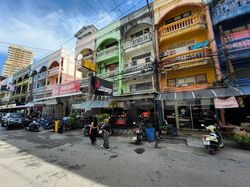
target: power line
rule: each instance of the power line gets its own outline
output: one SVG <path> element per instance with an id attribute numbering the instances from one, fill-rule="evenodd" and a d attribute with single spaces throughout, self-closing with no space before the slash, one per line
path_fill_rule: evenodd
<path id="1" fill-rule="evenodd" d="M 17 44 L 11 43 L 0 41 L 0 44 L 8 45 L 8 46 L 12 45 L 26 48 L 33 49 L 35 51 L 48 51 L 46 52 L 50 51 L 51 51 L 51 50 L 39 48 L 30 46 Z"/>

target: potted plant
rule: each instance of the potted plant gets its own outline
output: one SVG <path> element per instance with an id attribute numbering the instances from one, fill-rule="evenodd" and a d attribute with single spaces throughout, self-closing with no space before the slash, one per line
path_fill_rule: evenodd
<path id="1" fill-rule="evenodd" d="M 245 149 L 250 150 L 250 133 L 247 132 L 243 130 L 243 131 L 236 132 L 233 136 L 233 141 L 234 139 L 237 144 L 239 148 L 241 148 Z"/>

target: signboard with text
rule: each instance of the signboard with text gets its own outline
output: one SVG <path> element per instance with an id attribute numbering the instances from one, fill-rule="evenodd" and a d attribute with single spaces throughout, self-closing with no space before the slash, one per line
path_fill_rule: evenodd
<path id="1" fill-rule="evenodd" d="M 96 72 L 96 64 L 91 61 L 87 60 L 82 60 L 82 67 L 83 67 L 91 71 Z"/>
<path id="2" fill-rule="evenodd" d="M 228 97 L 230 98 L 223 99 L 215 98 L 214 101 L 215 108 L 220 108 L 218 109 L 222 108 L 220 109 L 225 108 L 238 108 L 239 106 L 237 101 L 235 97 Z"/>
<path id="3" fill-rule="evenodd" d="M 56 85 L 55 86 L 53 89 L 52 94 L 52 96 L 64 95 L 72 93 L 79 92 L 80 90 L 80 81 L 78 80 L 73 81 L 69 82 Z"/>
<path id="4" fill-rule="evenodd" d="M 113 82 L 108 81 L 103 79 L 97 78 L 99 77 L 92 76 L 90 79 L 90 86 L 89 93 L 91 94 L 105 96 L 112 96 L 113 94 Z"/>

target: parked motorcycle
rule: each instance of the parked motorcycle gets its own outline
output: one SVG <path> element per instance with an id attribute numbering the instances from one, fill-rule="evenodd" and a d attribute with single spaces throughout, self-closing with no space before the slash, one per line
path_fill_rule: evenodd
<path id="1" fill-rule="evenodd" d="M 89 124 L 85 124 L 83 129 L 82 129 L 84 136 L 88 137 L 89 135 L 89 133 L 90 129 Z"/>
<path id="2" fill-rule="evenodd" d="M 133 129 L 133 134 L 132 139 L 135 144 L 140 145 L 141 143 L 145 138 L 146 137 L 144 125 L 145 124 L 141 123 L 135 124 L 137 123 L 133 122 L 134 127 L 137 127 Z"/>
<path id="3" fill-rule="evenodd" d="M 33 121 L 26 127 L 26 131 L 27 130 L 35 132 L 39 132 L 40 124 L 40 120 L 38 119 L 33 119 Z"/>
<path id="4" fill-rule="evenodd" d="M 214 125 L 205 126 L 204 124 L 201 124 L 201 126 L 206 128 L 210 133 L 211 134 L 202 136 L 203 143 L 204 147 L 208 150 L 210 154 L 214 155 L 218 149 L 223 148 L 224 146 L 223 138 L 222 137 L 221 133 L 220 133 L 218 128 Z"/>
<path id="5" fill-rule="evenodd" d="M 46 117 L 48 118 L 41 118 L 40 121 L 40 126 L 44 128 L 45 129 L 52 129 L 54 126 L 54 122 L 52 118 L 50 117 Z"/>

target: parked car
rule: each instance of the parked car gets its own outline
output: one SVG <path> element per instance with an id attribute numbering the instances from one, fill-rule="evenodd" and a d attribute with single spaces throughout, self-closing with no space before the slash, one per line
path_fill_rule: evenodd
<path id="1" fill-rule="evenodd" d="M 19 113 L 7 113 L 3 118 L 3 122 L 4 126 L 8 129 L 11 127 L 18 126 L 22 126 L 27 124 L 28 123 L 28 119 L 23 115 L 25 114 Z"/>

